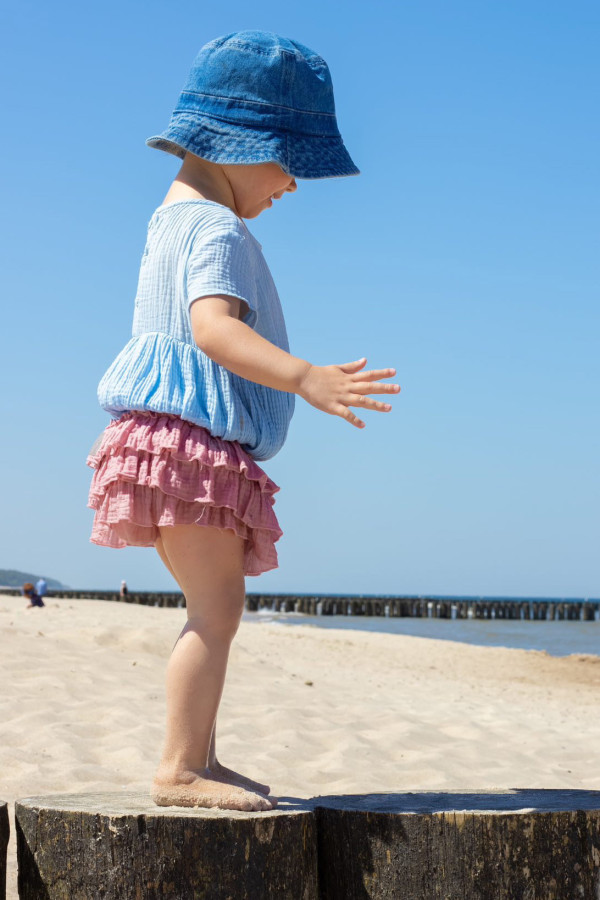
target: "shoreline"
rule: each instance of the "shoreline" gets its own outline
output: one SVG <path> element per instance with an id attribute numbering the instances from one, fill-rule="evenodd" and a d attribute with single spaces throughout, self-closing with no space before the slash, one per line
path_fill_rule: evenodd
<path id="1" fill-rule="evenodd" d="M 360 631 L 429 638 L 474 646 L 483 646 L 513 649 L 546 651 L 550 656 L 561 657 L 586 654 L 600 657 L 600 623 L 569 620 L 548 622 L 532 620 L 484 620 L 476 619 L 460 620 L 416 618 L 408 618 L 324 616 L 314 617 L 296 613 L 272 613 L 266 609 L 255 613 L 245 611 L 244 621 L 260 624 L 272 623 L 282 626 L 294 627 L 300 625 L 326 630 Z"/>

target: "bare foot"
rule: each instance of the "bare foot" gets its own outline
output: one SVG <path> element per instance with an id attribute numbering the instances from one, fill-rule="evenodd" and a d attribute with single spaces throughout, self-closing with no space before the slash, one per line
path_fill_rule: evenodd
<path id="1" fill-rule="evenodd" d="M 156 805 L 165 806 L 200 807 L 252 811 L 267 811 L 276 807 L 277 803 L 276 798 L 268 798 L 257 792 L 250 791 L 236 785 L 211 778 L 209 770 L 197 771 L 192 770 L 170 774 L 158 772 L 152 784 L 151 795 Z"/>
<path id="2" fill-rule="evenodd" d="M 248 790 L 258 792 L 268 796 L 270 790 L 270 786 L 253 780 L 235 771 L 224 766 L 216 759 L 215 763 L 209 766 L 210 776 L 216 780 L 237 785 Z"/>

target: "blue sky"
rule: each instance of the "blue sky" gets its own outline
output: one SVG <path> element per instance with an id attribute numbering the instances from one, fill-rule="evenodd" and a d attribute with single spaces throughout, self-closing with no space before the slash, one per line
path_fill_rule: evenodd
<path id="1" fill-rule="evenodd" d="M 93 6 L 23 1 L 1 12 L 5 69 L 2 130 L 3 214 L 0 220 L 4 288 L 1 373 L 3 503 L 0 567 L 47 573 L 74 587 L 111 588 L 125 578 L 133 589 L 171 589 L 175 586 L 153 549 L 112 550 L 89 543 L 93 513 L 86 506 L 91 471 L 84 463 L 89 448 L 109 419 L 96 403 L 96 382 L 130 335 L 133 303 L 148 219 L 178 173 L 179 160 L 145 146 L 145 138 L 164 129 L 198 48 L 214 37 L 248 27 L 274 31 L 308 45 L 326 59 L 332 74 L 339 128 L 360 176 L 299 182 L 297 191 L 247 225 L 261 243 L 284 306 L 292 352 L 319 365 L 368 357 L 368 367 L 396 366 L 402 390 L 389 414 L 366 413 L 367 427 L 361 431 L 298 400 L 285 449 L 262 466 L 281 487 L 275 506 L 284 534 L 278 545 L 280 569 L 247 581 L 247 590 L 492 595 L 599 596 L 599 307 L 598 52 L 600 9 L 596 3 L 473 2 L 277 3 L 106 2 Z"/>

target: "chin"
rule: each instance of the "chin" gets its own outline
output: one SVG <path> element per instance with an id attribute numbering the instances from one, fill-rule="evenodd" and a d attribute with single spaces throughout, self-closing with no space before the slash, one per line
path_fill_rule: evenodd
<path id="1" fill-rule="evenodd" d="M 241 218 L 248 219 L 253 219 L 258 217 L 262 213 L 273 206 L 273 203 L 269 197 L 267 200 L 252 205 L 245 208 L 241 208 L 238 210 L 238 214 Z"/>
<path id="2" fill-rule="evenodd" d="M 246 219 L 253 219 L 258 217 L 265 209 L 257 209 L 255 208 L 248 211 L 242 211 L 238 214 L 243 218 Z"/>

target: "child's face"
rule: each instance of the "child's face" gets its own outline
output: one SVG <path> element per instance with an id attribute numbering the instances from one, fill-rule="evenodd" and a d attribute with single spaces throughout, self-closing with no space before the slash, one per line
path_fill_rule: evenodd
<path id="1" fill-rule="evenodd" d="M 252 165 L 242 165 L 228 166 L 230 181 L 234 192 L 236 208 L 238 215 L 244 218 L 254 218 L 272 205 L 272 198 L 281 199 L 284 193 L 297 191 L 297 185 L 294 177 L 284 173 L 280 166 L 272 162 Z"/>

